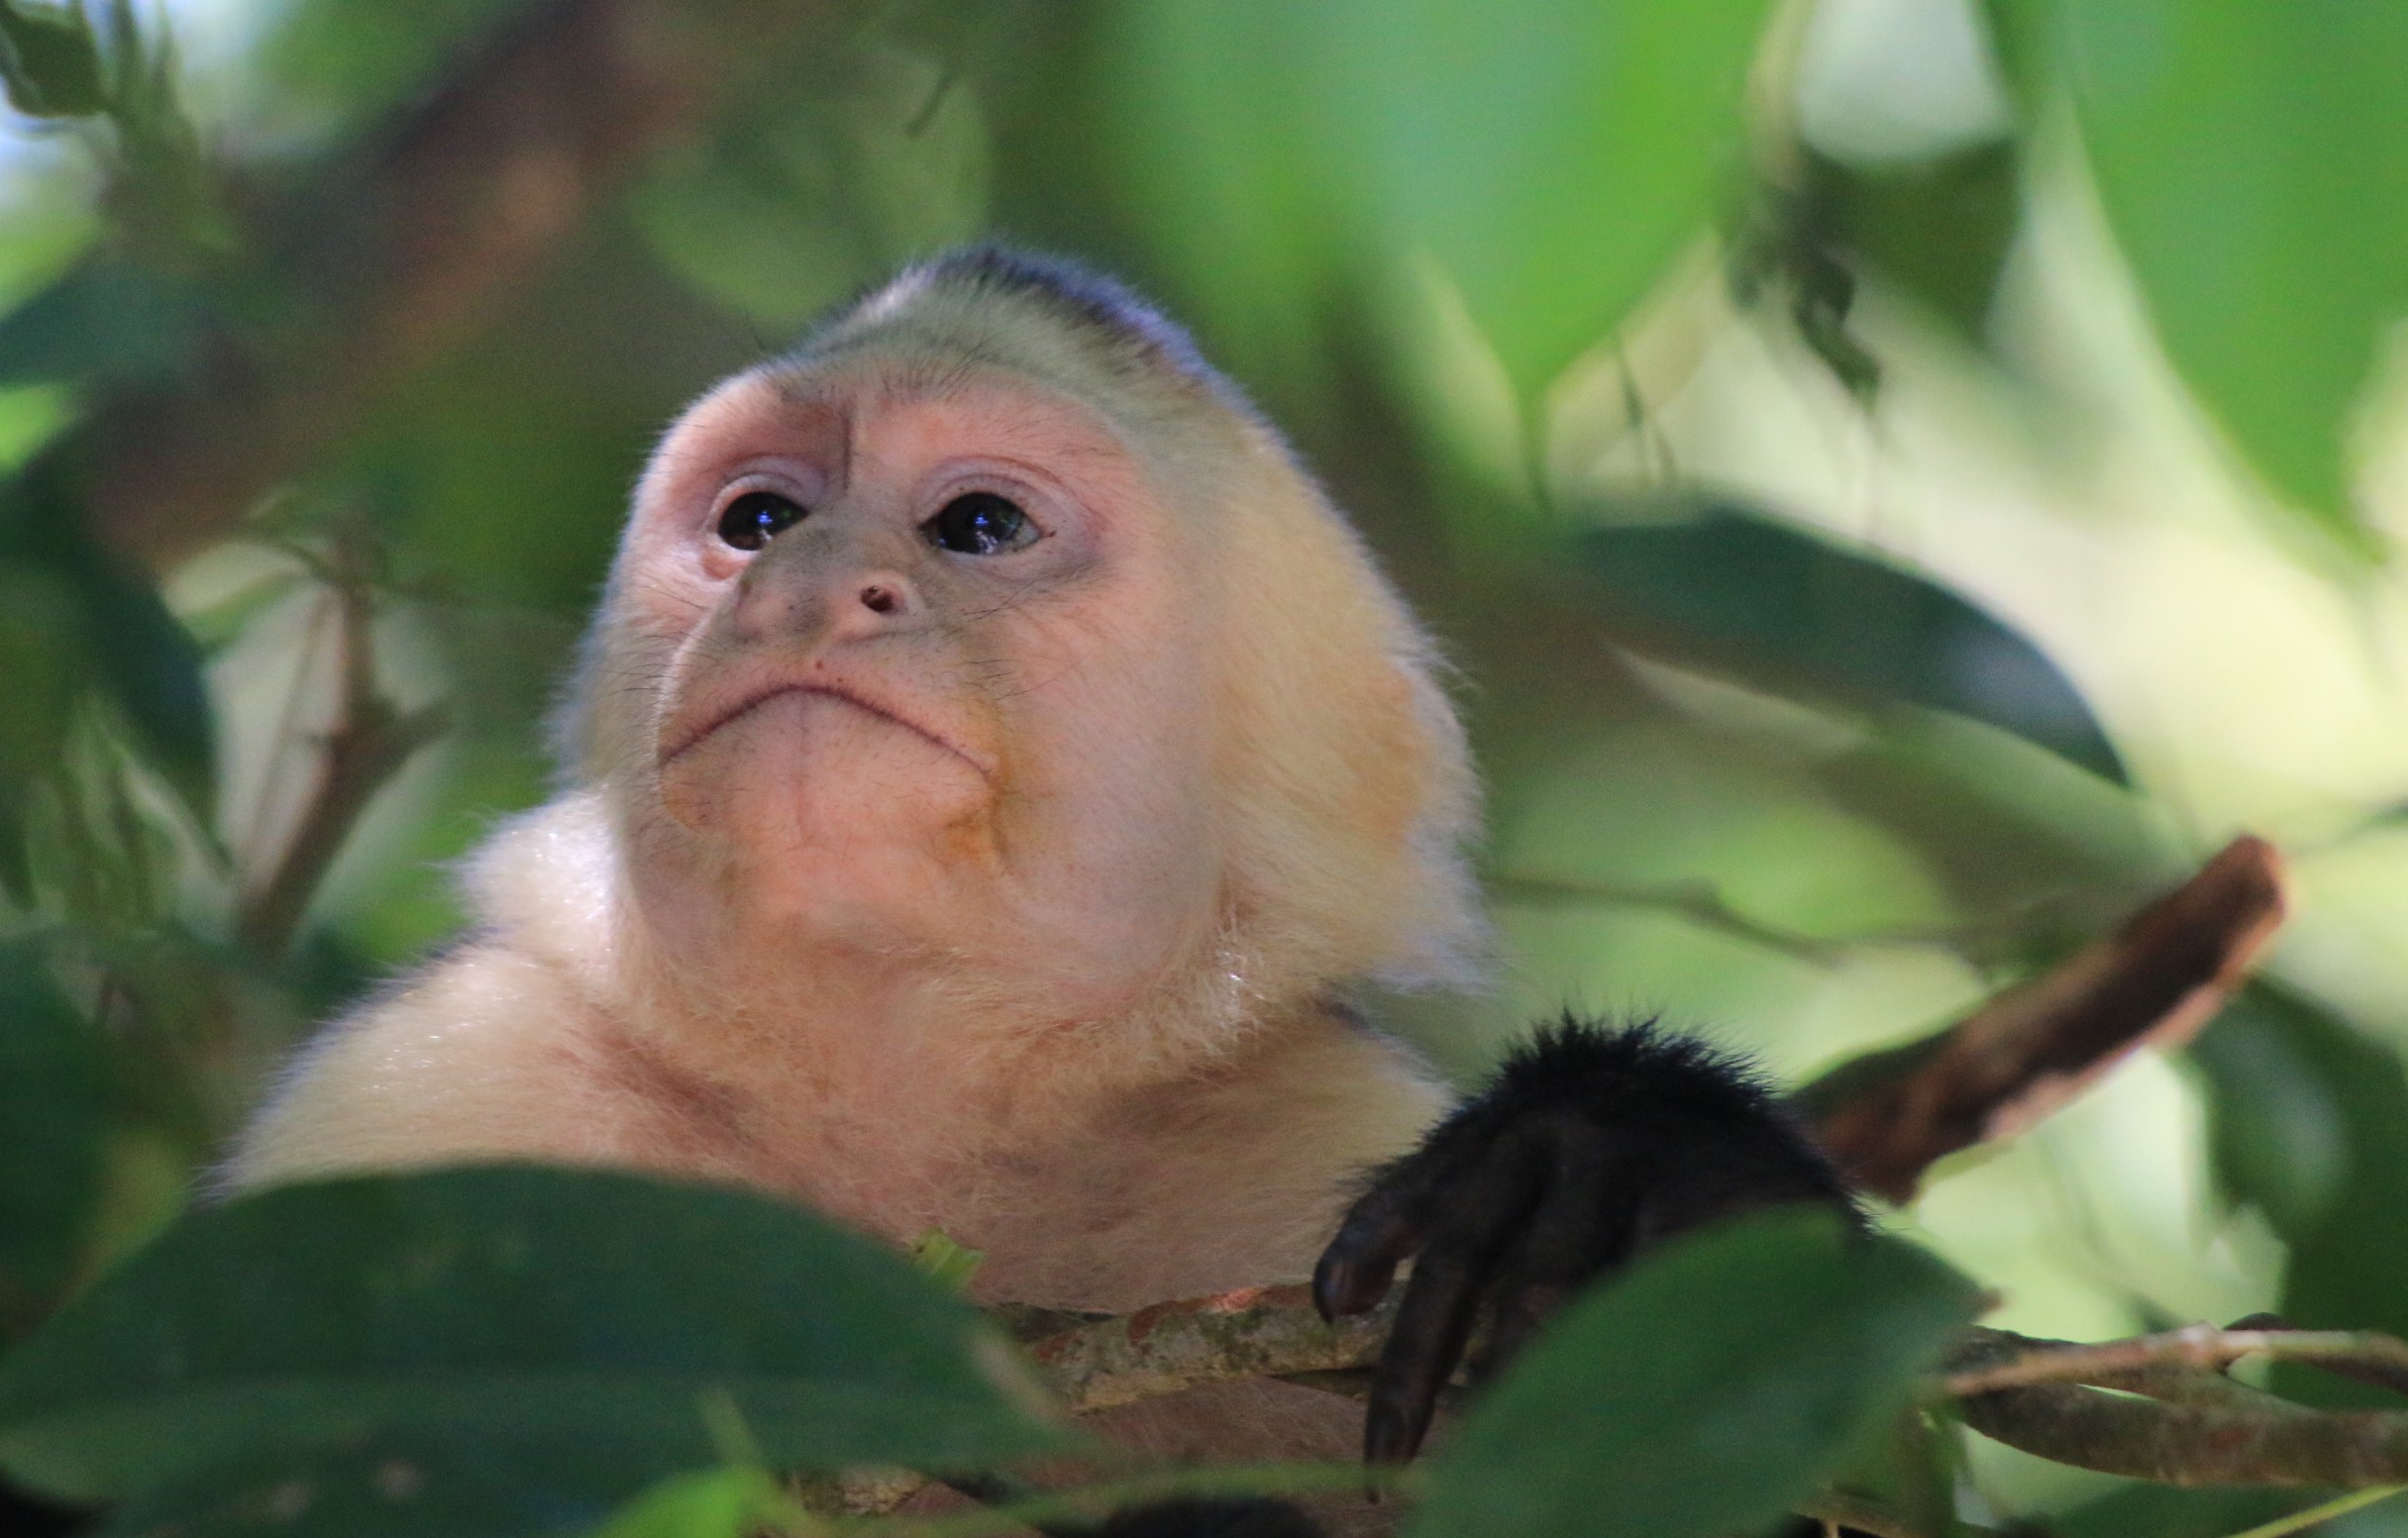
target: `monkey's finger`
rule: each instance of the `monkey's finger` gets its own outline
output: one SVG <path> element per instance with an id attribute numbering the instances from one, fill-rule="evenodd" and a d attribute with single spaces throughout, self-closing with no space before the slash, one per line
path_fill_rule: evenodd
<path id="1" fill-rule="evenodd" d="M 1421 1245 L 1423 1230 L 1417 1191 L 1386 1180 L 1356 1202 L 1316 1264 L 1312 1281 L 1314 1304 L 1325 1321 L 1371 1309 L 1387 1294 L 1399 1264 Z"/>
<path id="2" fill-rule="evenodd" d="M 1546 1152 L 1537 1139 L 1504 1139 L 1475 1180 L 1448 1191 L 1449 1215 L 1420 1252 L 1375 1375 L 1366 1420 L 1365 1457 L 1370 1463 L 1403 1463 L 1414 1456 L 1426 1432 L 1438 1393 L 1462 1356 L 1475 1319 L 1482 1291 L 1540 1196 L 1539 1165 Z"/>
<path id="3" fill-rule="evenodd" d="M 1483 1383 L 1510 1362 L 1526 1340 L 1585 1281 L 1623 1262 L 1629 1254 L 1632 1224 L 1630 1172 L 1618 1169 L 1614 1145 L 1590 1128 L 1573 1128 L 1552 1138 L 1553 1165 L 1542 1193 L 1497 1269 L 1489 1338 L 1471 1373 L 1475 1383 Z"/>

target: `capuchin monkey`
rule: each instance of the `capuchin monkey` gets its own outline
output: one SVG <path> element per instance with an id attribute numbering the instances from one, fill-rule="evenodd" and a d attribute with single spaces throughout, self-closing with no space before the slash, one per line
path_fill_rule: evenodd
<path id="1" fill-rule="evenodd" d="M 918 265 L 822 325 L 799 349 L 722 383 L 672 427 L 647 467 L 564 718 L 565 792 L 499 831 L 468 867 L 474 925 L 461 945 L 310 1045 L 243 1139 L 227 1171 L 237 1187 L 342 1172 L 510 1158 L 736 1181 L 788 1196 L 898 1245 L 934 1229 L 981 1253 L 980 1300 L 1106 1311 L 1312 1276 L 1324 1310 L 1367 1309 L 1419 1253 L 1368 1417 L 1373 1458 L 1410 1458 L 1484 1301 L 1506 1352 L 1574 1284 L 1670 1231 L 1768 1200 L 1849 1201 L 1830 1168 L 1747 1076 L 1685 1038 L 1565 1024 L 1514 1058 L 1488 1091 L 1461 1108 L 1413 1054 L 1366 1026 L 1346 1000 L 1362 986 L 1468 983 L 1484 946 L 1465 851 L 1476 824 L 1475 776 L 1428 639 L 1281 438 L 1179 331 L 1117 285 L 1054 261 L 979 249 Z M 1122 1518 L 1124 1533 L 1309 1532 L 1302 1516 L 1254 1503 L 1187 1503 Z"/>

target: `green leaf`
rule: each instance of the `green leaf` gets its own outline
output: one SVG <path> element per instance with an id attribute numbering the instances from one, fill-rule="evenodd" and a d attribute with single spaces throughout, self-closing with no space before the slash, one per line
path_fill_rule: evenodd
<path id="1" fill-rule="evenodd" d="M 0 80 L 11 108 L 30 117 L 66 117 L 96 114 L 108 106 L 96 41 L 85 15 L 76 7 L 27 4 L 20 0 L 0 0 Z"/>
<path id="2" fill-rule="evenodd" d="M 1997 142 L 1937 159 L 1902 166 L 1855 168 L 1820 161 L 1813 173 L 1835 238 L 1927 306 L 1965 342 L 1980 342 L 2021 215 L 2017 149 Z"/>
<path id="3" fill-rule="evenodd" d="M 2408 8 L 2389 0 L 2056 0 L 2056 40 L 2108 217 L 2140 280 L 2171 360 L 2263 475 L 2356 546 L 2367 542 L 2349 514 L 2344 440 L 2385 332 L 2408 309 Z"/>
<path id="4" fill-rule="evenodd" d="M 0 493 L 0 560 L 20 563 L 31 580 L 68 601 L 74 614 L 69 636 L 79 666 L 115 704 L 140 737 L 150 763 L 207 826 L 214 795 L 215 726 L 204 678 L 202 652 L 144 575 L 98 544 L 84 527 L 82 505 L 65 462 L 45 456 Z"/>
<path id="5" fill-rule="evenodd" d="M 199 357 L 211 311 L 208 293 L 194 278 L 114 256 L 84 261 L 0 319 L 0 386 L 47 383 L 145 382 L 175 373 Z"/>
<path id="6" fill-rule="evenodd" d="M 1344 233 L 1362 213 L 1355 189 L 1361 169 L 1334 153 L 1323 131 L 1320 97 L 1328 88 L 1331 15 L 1282 0 L 1135 0 L 1103 9 L 1095 93 L 1100 103 L 1099 152 L 1126 182 L 1141 213 L 1152 259 L 1220 361 L 1294 417 L 1302 415 L 1327 377 L 1323 311 L 1333 289 Z"/>
<path id="7" fill-rule="evenodd" d="M 0 944 L 0 1336 L 17 1334 L 38 1320 L 72 1277 L 98 1196 L 106 1109 L 107 1070 L 103 1041 L 52 983 L 40 946 L 22 939 Z"/>
<path id="8" fill-rule="evenodd" d="M 1784 1510 L 1844 1457 L 1884 1429 L 1950 1336 L 1977 1311 L 1975 1287 L 1927 1253 L 1893 1239 L 1845 1235 L 1827 1214 L 1784 1212 L 1722 1227 L 1678 1242 L 1572 1305 L 1480 1400 L 1434 1468 L 1430 1496 L 1408 1531 L 1416 1536 L 1474 1533 L 1493 1538 L 1684 1538 L 1748 1530 Z"/>
<path id="9" fill-rule="evenodd" d="M 2399 1221 L 2408 1207 L 2408 1077 L 2396 1051 L 2363 1035 L 2309 999 L 2263 978 L 2250 984 L 2192 1050 L 2209 1078 L 2211 1146 L 2219 1176 L 2231 1193 L 2257 1204 L 2291 1249 L 2279 1313 L 2296 1327 L 2408 1333 L 2408 1238 Z M 2393 1405 L 2382 1393 L 2306 1370 L 2283 1376 L 2283 1391 L 2310 1394 L 2320 1402 Z"/>
<path id="10" fill-rule="evenodd" d="M 793 1500 L 768 1474 L 756 1468 L 736 1467 L 678 1476 L 649 1490 L 617 1512 L 593 1538 L 744 1538 L 770 1527 L 792 1510 Z"/>
<path id="11" fill-rule="evenodd" d="M 973 89 L 939 60 L 894 48 L 863 44 L 838 53 L 841 66 L 727 118 L 710 140 L 664 158 L 629 201 L 634 223 L 663 261 L 696 292 L 753 321 L 783 329 L 797 326 L 907 258 L 967 240 L 979 231 L 985 209 L 988 145 Z"/>
<path id="12" fill-rule="evenodd" d="M 1602 586 L 1614 616 L 1671 654 L 1787 685 L 1863 702 L 1900 702 L 1950 711 L 2016 734 L 2118 783 L 2126 776 L 2117 754 L 2070 681 L 2042 652 L 2005 624 L 1956 594 L 1868 554 L 1859 554 L 1727 503 L 1716 503 L 1683 522 L 1606 527 L 1582 536 L 1583 571 Z"/>
<path id="13" fill-rule="evenodd" d="M 1582 351 L 1601 340 L 1723 210 L 1740 166 L 1741 93 L 1767 7 L 1759 0 L 1705 0 L 1678 6 L 1584 0 L 1350 0 L 1331 9 L 1318 97 L 1329 137 L 1345 156 L 1340 187 L 1360 187 L 1375 221 L 1376 250 L 1431 252 L 1450 273 L 1519 388 L 1534 395 Z"/>
<path id="14" fill-rule="evenodd" d="M 366 1479 L 386 1460 L 407 1463 L 425 1487 L 514 1468 L 532 1488 L 600 1509 L 671 1474 L 719 1463 L 711 1410 L 736 1417 L 772 1468 L 837 1468 L 865 1462 L 971 1468 L 1061 1445 L 1026 1371 L 975 1313 L 892 1255 L 787 1204 L 752 1193 L 594 1171 L 497 1167 L 340 1179 L 274 1189 L 191 1214 L 66 1308 L 0 1369 L 0 1465 L 29 1486 L 79 1501 L 142 1496 L 147 1508 L 244 1497 L 338 1463 Z"/>

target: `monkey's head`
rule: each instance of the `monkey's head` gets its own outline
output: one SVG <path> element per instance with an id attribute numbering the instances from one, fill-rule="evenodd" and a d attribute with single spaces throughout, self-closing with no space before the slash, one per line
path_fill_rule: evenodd
<path id="1" fill-rule="evenodd" d="M 1445 978 L 1460 972 L 1477 929 L 1460 852 L 1475 810 L 1463 736 L 1433 675 L 1429 646 L 1353 534 L 1271 430 L 1176 330 L 1116 286 L 1054 264 L 981 250 L 915 268 L 827 323 L 796 352 L 724 382 L 672 428 L 643 476 L 572 709 L 574 773 L 607 793 L 637 913 L 677 949 L 716 967 L 850 947 L 867 956 L 943 957 L 972 975 L 1031 984 L 1071 1015 L 1106 1014 L 1204 967 L 1256 995 L 1321 988 L 1353 977 Z"/>

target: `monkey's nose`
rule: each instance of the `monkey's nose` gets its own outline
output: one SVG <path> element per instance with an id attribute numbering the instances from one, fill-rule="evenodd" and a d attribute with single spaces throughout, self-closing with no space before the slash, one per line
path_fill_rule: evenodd
<path id="1" fill-rule="evenodd" d="M 891 615 L 901 608 L 901 598 L 892 587 L 879 582 L 872 582 L 862 587 L 859 594 L 860 602 L 873 613 L 880 615 Z"/>

